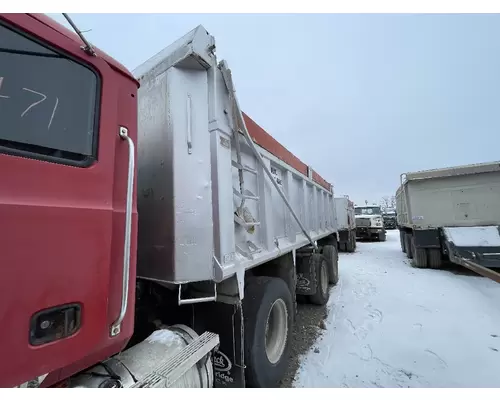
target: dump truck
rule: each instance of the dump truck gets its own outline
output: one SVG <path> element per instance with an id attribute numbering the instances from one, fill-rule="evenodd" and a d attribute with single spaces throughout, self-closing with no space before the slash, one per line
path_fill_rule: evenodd
<path id="1" fill-rule="evenodd" d="M 355 217 L 354 204 L 347 195 L 343 197 L 334 197 L 335 204 L 338 236 L 338 247 L 340 251 L 349 252 L 354 252 L 356 248 L 356 230 Z"/>
<path id="2" fill-rule="evenodd" d="M 384 228 L 387 230 L 397 229 L 397 215 L 395 210 L 391 208 L 388 208 L 383 210 L 382 216 L 384 224 Z"/>
<path id="3" fill-rule="evenodd" d="M 493 162 L 458 166 L 447 168 L 427 170 L 402 174 L 400 185 L 396 193 L 396 204 L 398 224 L 400 232 L 401 249 L 411 259 L 414 266 L 422 268 L 439 268 L 445 259 L 492 277 L 492 268 L 500 267 L 500 162 Z"/>
<path id="4" fill-rule="evenodd" d="M 200 25 L 131 72 L 89 42 L 67 14 L 70 30 L 43 14 L 0 14 L 0 167 L 3 185 L 0 193 L 1 247 L 0 314 L 5 325 L 0 336 L 0 387 L 270 387 L 278 385 L 289 363 L 290 337 L 294 324 L 297 299 L 319 304 L 327 303 L 330 285 L 338 281 L 337 233 L 332 185 L 283 146 L 240 109 L 231 72 L 226 62 L 217 60 L 215 39 Z"/>
<path id="5" fill-rule="evenodd" d="M 383 221 L 381 207 L 377 205 L 365 204 L 367 205 L 361 206 L 355 205 L 356 237 L 361 239 L 370 240 L 376 240 L 382 242 L 386 240 L 386 232 Z"/>

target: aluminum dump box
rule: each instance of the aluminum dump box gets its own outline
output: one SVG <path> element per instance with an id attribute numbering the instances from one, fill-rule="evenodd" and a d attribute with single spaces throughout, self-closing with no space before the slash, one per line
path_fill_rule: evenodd
<path id="1" fill-rule="evenodd" d="M 339 230 L 349 230 L 355 228 L 355 219 L 354 206 L 352 202 L 346 197 L 337 197 L 334 199 L 336 212 L 337 228 Z"/>
<path id="2" fill-rule="evenodd" d="M 444 227 L 496 225 L 500 224 L 500 162 L 477 164 L 403 174 L 401 179 L 402 183 L 396 194 L 397 204 L 397 218 L 400 226 L 416 229 L 426 229 Z"/>
<path id="3" fill-rule="evenodd" d="M 161 282 L 180 283 L 202 281 L 221 281 L 234 274 L 256 266 L 309 243 L 309 238 L 317 240 L 336 232 L 332 186 L 275 140 L 249 117 L 242 114 L 234 98 L 231 74 L 224 62 L 218 64 L 213 50 L 214 40 L 202 27 L 198 27 L 134 71 L 141 84 L 139 92 L 138 185 L 139 232 L 138 276 Z M 305 229 L 301 228 L 265 171 L 264 166 L 269 170 Z M 254 142 L 249 143 L 244 130 L 237 133 L 244 126 Z M 257 145 L 263 164 L 255 154 L 252 145 Z"/>

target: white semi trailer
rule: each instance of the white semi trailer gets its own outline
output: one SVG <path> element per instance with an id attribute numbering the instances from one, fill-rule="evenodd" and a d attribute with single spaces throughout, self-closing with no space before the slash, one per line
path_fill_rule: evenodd
<path id="1" fill-rule="evenodd" d="M 396 193 L 397 218 L 400 232 L 401 247 L 416 267 L 438 268 L 447 259 L 494 278 L 495 272 L 488 269 L 500 266 L 500 162 L 489 163 L 467 165 L 401 174 L 401 184 Z"/>

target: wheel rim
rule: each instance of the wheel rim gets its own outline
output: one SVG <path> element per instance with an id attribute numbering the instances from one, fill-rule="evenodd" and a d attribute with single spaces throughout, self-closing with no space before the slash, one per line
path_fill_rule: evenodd
<path id="1" fill-rule="evenodd" d="M 323 294 L 326 294 L 328 289 L 328 270 L 327 270 L 325 262 L 324 261 L 321 265 L 321 269 L 320 273 L 321 277 L 321 283 L 320 281 L 321 289 Z"/>
<path id="2" fill-rule="evenodd" d="M 276 364 L 282 356 L 287 342 L 288 324 L 288 311 L 285 302 L 281 299 L 277 299 L 272 305 L 267 318 L 265 340 L 265 347 L 267 358 L 272 364 Z"/>

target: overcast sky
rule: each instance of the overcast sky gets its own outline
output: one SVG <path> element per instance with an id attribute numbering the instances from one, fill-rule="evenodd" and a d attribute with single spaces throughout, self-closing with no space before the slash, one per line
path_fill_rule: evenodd
<path id="1" fill-rule="evenodd" d="M 356 202 L 378 202 L 382 196 L 395 194 L 401 173 L 415 170 L 500 160 L 500 15 L 289 15 L 73 14 L 73 18 L 81 30 L 92 29 L 86 35 L 95 45 L 132 69 L 201 23 L 216 39 L 218 58 L 227 60 L 233 72 L 240 103 L 244 111 L 304 162 L 310 165 L 327 180 L 334 184 L 336 195 L 348 194 Z M 65 20 L 58 14 L 49 14 L 61 22 Z"/>

